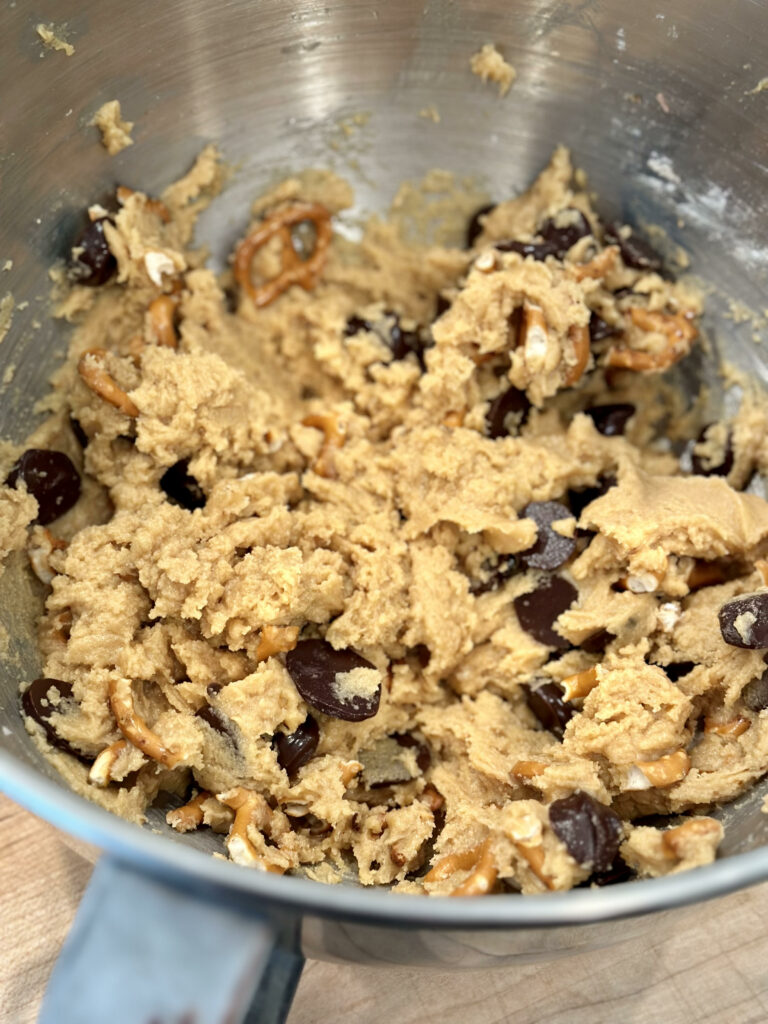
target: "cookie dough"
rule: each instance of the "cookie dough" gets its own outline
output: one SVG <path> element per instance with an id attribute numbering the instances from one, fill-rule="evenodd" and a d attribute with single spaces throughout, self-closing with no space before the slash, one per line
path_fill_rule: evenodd
<path id="1" fill-rule="evenodd" d="M 104 103 L 95 113 L 90 123 L 99 129 L 103 146 L 111 156 L 116 155 L 124 149 L 134 144 L 130 134 L 135 124 L 123 119 L 120 102 L 115 99 Z"/>
<path id="2" fill-rule="evenodd" d="M 725 643 L 717 619 L 726 600 L 765 588 L 768 503 L 743 489 L 767 461 L 765 403 L 748 393 L 735 419 L 712 425 L 663 374 L 700 344 L 700 293 L 668 273 L 649 244 L 627 227 L 601 221 L 562 148 L 525 194 L 484 209 L 470 224 L 467 248 L 404 242 L 395 220 L 372 219 L 358 244 L 333 231 L 334 217 L 353 202 L 349 186 L 329 173 L 309 172 L 287 180 L 257 200 L 230 270 L 217 277 L 193 243 L 194 221 L 222 185 L 218 153 L 208 147 L 189 173 L 157 199 L 122 188 L 113 209 L 91 208 L 91 222 L 74 245 L 69 287 L 57 311 L 75 324 L 68 359 L 54 380 L 53 418 L 26 446 L 5 453 L 9 485 L 0 495 L 6 549 L 24 543 L 24 524 L 38 520 L 27 541 L 36 573 L 49 589 L 39 634 L 44 677 L 21 689 L 29 735 L 77 792 L 138 823 L 160 793 L 176 795 L 169 827 L 219 831 L 231 859 L 257 868 L 424 893 L 537 892 L 673 872 L 711 861 L 723 832 L 705 810 L 740 793 L 768 768 L 768 682 L 762 650 Z M 51 447 L 61 453 L 54 496 L 38 469 Z M 653 814 L 670 816 L 664 826 L 632 823 Z"/>
<path id="3" fill-rule="evenodd" d="M 514 82 L 517 76 L 515 68 L 506 61 L 493 44 L 488 43 L 470 58 L 470 66 L 472 73 L 481 78 L 483 82 L 489 81 L 498 85 L 499 93 L 501 97 L 505 96 Z"/>

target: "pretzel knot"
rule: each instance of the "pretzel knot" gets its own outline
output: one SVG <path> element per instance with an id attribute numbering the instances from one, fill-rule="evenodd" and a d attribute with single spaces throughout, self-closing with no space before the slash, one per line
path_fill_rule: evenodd
<path id="1" fill-rule="evenodd" d="M 312 289 L 317 283 L 317 279 L 325 264 L 332 235 L 331 213 L 319 203 L 296 203 L 277 211 L 258 224 L 248 236 L 237 246 L 234 263 L 235 278 L 257 308 L 267 306 L 291 286 L 299 285 L 306 290 Z M 257 252 L 276 235 L 282 241 L 282 269 L 275 277 L 258 285 L 253 284 L 252 263 Z M 314 225 L 316 234 L 313 252 L 308 258 L 302 259 L 294 247 L 290 228 L 304 222 L 310 222 Z"/>

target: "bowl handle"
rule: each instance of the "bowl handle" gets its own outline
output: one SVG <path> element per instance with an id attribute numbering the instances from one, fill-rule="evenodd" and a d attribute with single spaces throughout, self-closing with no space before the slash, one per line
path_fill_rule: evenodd
<path id="1" fill-rule="evenodd" d="M 276 925 L 221 901 L 221 894 L 190 893 L 105 856 L 97 865 L 47 987 L 38 1024 L 91 1024 L 95 1021 L 123 1024 L 282 1024 L 287 1016 L 304 961 L 301 955 L 276 942 Z"/>

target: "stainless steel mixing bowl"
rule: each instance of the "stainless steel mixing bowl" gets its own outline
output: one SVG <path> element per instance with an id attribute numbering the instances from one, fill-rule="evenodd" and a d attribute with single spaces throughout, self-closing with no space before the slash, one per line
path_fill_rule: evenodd
<path id="1" fill-rule="evenodd" d="M 689 251 L 694 271 L 716 286 L 707 299 L 710 336 L 735 364 L 764 380 L 763 350 L 752 341 L 753 325 L 729 316 L 728 298 L 758 310 L 765 307 L 768 263 L 768 93 L 754 89 L 768 70 L 765 0 L 676 0 L 657 5 L 606 0 L 236 0 L 137 0 L 130 4 L 38 0 L 35 10 L 6 0 L 0 11 L 0 263 L 0 297 L 10 290 L 18 305 L 10 332 L 0 348 L 0 437 L 20 441 L 36 421 L 35 406 L 65 348 L 66 328 L 47 319 L 48 267 L 66 252 L 82 209 L 119 182 L 155 192 L 187 166 L 204 143 L 215 140 L 238 173 L 200 227 L 215 263 L 223 264 L 247 218 L 248 202 L 277 171 L 328 163 L 354 182 L 362 209 L 384 207 L 400 181 L 437 166 L 478 177 L 493 197 L 506 197 L 527 185 L 558 141 L 570 145 L 599 193 L 604 209 L 632 222 L 656 222 Z M 40 672 L 33 627 L 42 596 L 17 560 L 0 583 L 0 618 L 11 639 L 0 678 L 0 784 L 12 797 L 69 833 L 106 850 L 50 987 L 42 1019 L 48 1023 L 178 1021 L 190 1010 L 197 1024 L 240 1019 L 260 978 L 264 979 L 250 1020 L 279 1020 L 303 955 L 367 962 L 475 967 L 549 957 L 619 941 L 659 922 L 660 913 L 768 878 L 767 817 L 760 814 L 760 788 L 723 812 L 728 829 L 721 860 L 709 867 L 672 878 L 537 897 L 491 897 L 477 900 L 415 899 L 247 871 L 208 856 L 205 837 L 171 834 L 158 816 L 143 830 L 117 820 L 70 793 L 32 747 L 17 713 L 17 685 Z M 115 97 L 136 126 L 134 147 L 108 158 L 87 123 L 96 106 Z M 518 70 L 518 82 L 504 101 L 468 73 L 468 57 L 486 41 L 495 41 Z M 64 23 L 76 54 L 43 51 L 34 29 L 38 22 Z M 346 141 L 341 121 L 361 112 L 369 116 Z M 430 104 L 440 111 L 439 125 L 418 116 Z M 704 358 L 692 371 L 712 373 Z"/>

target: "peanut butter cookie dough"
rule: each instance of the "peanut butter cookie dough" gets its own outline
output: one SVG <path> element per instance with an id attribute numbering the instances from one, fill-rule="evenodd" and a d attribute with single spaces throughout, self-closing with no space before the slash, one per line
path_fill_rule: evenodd
<path id="1" fill-rule="evenodd" d="M 699 343 L 700 294 L 665 271 L 656 252 L 628 227 L 601 222 L 562 148 L 526 193 L 477 214 L 464 249 L 405 243 L 393 223 L 374 218 L 356 245 L 334 232 L 334 217 L 353 202 L 348 186 L 330 174 L 308 173 L 288 180 L 258 200 L 229 272 L 218 278 L 191 243 L 195 218 L 220 187 L 223 172 L 214 148 L 158 199 L 120 188 L 113 210 L 97 207 L 72 252 L 71 285 L 57 312 L 75 323 L 68 360 L 56 376 L 51 420 L 23 451 L 7 452 L 0 512 L 4 549 L 27 544 L 35 572 L 49 589 L 39 635 L 45 675 L 21 690 L 29 734 L 76 791 L 138 823 L 161 792 L 176 794 L 169 827 L 218 831 L 232 860 L 273 872 L 301 872 L 330 883 L 354 872 L 364 884 L 417 893 L 536 892 L 678 871 L 711 861 L 724 832 L 705 810 L 736 795 L 768 769 L 767 589 L 768 503 L 743 488 L 766 464 L 764 404 L 749 393 L 733 421 L 706 425 L 662 375 Z M 670 815 L 665 828 L 632 823 L 650 814 Z"/>

